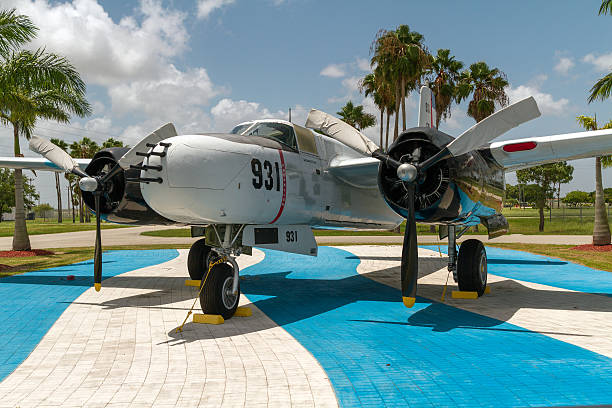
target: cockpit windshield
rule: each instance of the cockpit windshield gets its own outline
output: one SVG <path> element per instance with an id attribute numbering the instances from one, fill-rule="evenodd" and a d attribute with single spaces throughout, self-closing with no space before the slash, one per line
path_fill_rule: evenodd
<path id="1" fill-rule="evenodd" d="M 282 123 L 268 122 L 262 122 L 249 129 L 246 135 L 250 135 L 268 138 L 281 143 L 297 151 L 297 144 L 295 134 L 293 128 L 290 126 Z"/>
<path id="2" fill-rule="evenodd" d="M 242 124 L 238 125 L 232 129 L 230 133 L 233 134 L 241 134 L 251 126 L 254 124 L 252 123 L 244 123 L 246 124 Z"/>

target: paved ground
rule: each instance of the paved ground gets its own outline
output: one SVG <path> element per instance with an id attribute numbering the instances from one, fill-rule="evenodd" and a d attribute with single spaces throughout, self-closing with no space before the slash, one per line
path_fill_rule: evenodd
<path id="1" fill-rule="evenodd" d="M 291 406 L 383 406 L 524 406 L 612 404 L 612 322 L 612 274 L 540 256 L 504 250 L 489 251 L 491 295 L 475 300 L 440 300 L 446 278 L 445 258 L 425 248 L 419 251 L 421 271 L 417 304 L 410 311 L 402 307 L 398 288 L 400 247 L 357 246 L 336 248 L 324 247 L 317 258 L 268 251 L 239 259 L 243 272 L 241 304 L 253 303 L 253 317 L 232 319 L 222 326 L 187 324 L 182 334 L 174 333 L 193 301 L 196 289 L 184 287 L 186 250 L 170 261 L 105 279 L 101 293 L 88 289 L 67 308 L 25 361 L 0 384 L 0 406 Z M 67 302 L 54 293 L 67 285 L 59 270 L 32 276 L 25 274 L 15 282 L 0 281 L 0 295 L 5 285 L 23 294 L 23 300 L 12 292 L 13 307 L 32 304 L 32 289 L 43 285 L 52 304 Z M 127 263 L 107 256 L 105 270 Z M 4 351 L 25 339 L 16 338 L 2 346 Z M 3 332 L 19 334 L 18 324 Z M 79 270 L 73 265 L 65 274 Z"/>
<path id="2" fill-rule="evenodd" d="M 140 245 L 157 244 L 190 245 L 198 238 L 176 238 L 144 236 L 139 234 L 145 231 L 173 228 L 177 227 L 150 226 L 137 227 L 102 230 L 102 242 L 106 245 Z M 566 244 L 579 245 L 592 243 L 592 237 L 588 235 L 531 235 L 511 234 L 488 240 L 487 235 L 465 236 L 458 240 L 477 238 L 484 242 L 513 243 L 542 243 L 544 239 L 547 244 Z M 51 248 L 93 246 L 95 241 L 95 231 L 82 231 L 76 232 L 29 236 L 33 248 Z M 398 235 L 393 236 L 322 236 L 316 237 L 317 243 L 327 245 L 352 243 L 359 244 L 365 243 L 380 244 L 401 244 L 404 236 Z M 435 235 L 424 235 L 419 237 L 419 244 L 437 243 L 439 238 Z M 0 237 L 0 250 L 10 250 L 12 246 L 12 237 Z"/>

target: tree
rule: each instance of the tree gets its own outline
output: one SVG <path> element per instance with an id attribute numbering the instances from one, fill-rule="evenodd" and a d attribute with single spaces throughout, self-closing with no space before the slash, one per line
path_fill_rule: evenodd
<path id="1" fill-rule="evenodd" d="M 503 107 L 508 105 L 509 99 L 505 91 L 505 89 L 509 84 L 504 73 L 496 68 L 490 68 L 486 63 L 481 61 L 470 65 L 469 69 L 462 72 L 459 80 L 459 84 L 457 90 L 457 97 L 458 101 L 472 97 L 468 105 L 468 110 L 467 114 L 478 122 L 494 113 L 496 103 Z"/>
<path id="2" fill-rule="evenodd" d="M 70 155 L 75 158 L 92 158 L 100 149 L 96 142 L 86 137 L 85 137 L 78 141 L 73 142 L 70 146 Z M 77 187 L 79 183 L 75 183 L 73 189 L 73 197 L 76 193 L 78 197 L 79 213 L 79 219 L 80 223 L 89 222 L 89 213 L 85 212 L 81 189 Z"/>
<path id="3" fill-rule="evenodd" d="M 572 191 L 566 194 L 567 195 L 563 198 L 563 202 L 571 206 L 576 206 L 584 204 L 593 202 L 591 194 L 583 191 L 577 190 L 576 191 Z"/>
<path id="4" fill-rule="evenodd" d="M 121 147 L 125 147 L 123 141 L 117 140 L 111 137 L 104 141 L 101 147 L 102 149 L 106 148 Z"/>
<path id="5" fill-rule="evenodd" d="M 609 245 L 611 241 L 611 237 L 607 213 L 605 205 L 602 178 L 602 166 L 607 167 L 612 166 L 612 156 L 595 157 L 595 213 L 593 235 L 593 245 Z M 597 118 L 582 115 L 577 117 L 578 123 L 587 130 L 593 131 L 598 129 Z M 605 125 L 600 129 L 608 129 L 612 128 L 612 120 Z"/>
<path id="6" fill-rule="evenodd" d="M 400 107 L 402 111 L 403 129 L 406 130 L 405 99 L 407 92 L 417 88 L 431 63 L 431 58 L 423 43 L 424 38 L 420 33 L 411 31 L 407 25 L 400 25 L 394 31 L 380 30 L 374 40 L 371 47 L 371 65 L 376 66 L 377 74 L 380 74 L 381 78 L 393 91 L 395 104 L 394 109 L 395 116 L 394 141 L 399 133 L 399 125 Z"/>
<path id="7" fill-rule="evenodd" d="M 49 212 L 53 211 L 53 207 L 49 204 L 47 203 L 43 203 L 33 207 L 33 209 L 38 216 L 42 216 L 45 221 L 46 221 L 46 217 Z"/>
<path id="8" fill-rule="evenodd" d="M 13 207 L 15 207 L 15 180 L 13 171 L 6 169 L 0 169 L 0 221 L 2 221 L 2 214 L 10 212 Z M 24 195 L 23 196 L 25 207 L 29 209 L 33 207 L 35 203 L 39 198 L 39 196 L 33 184 L 27 176 L 23 176 Z"/>
<path id="9" fill-rule="evenodd" d="M 64 123 L 68 123 L 72 114 L 83 117 L 91 113 L 91 108 L 85 97 L 86 87 L 75 68 L 64 58 L 40 49 L 33 51 L 18 49 L 34 36 L 36 29 L 27 16 L 15 16 L 15 10 L 7 12 L 2 12 L 2 16 L 20 19 L 21 23 L 16 22 L 13 29 L 22 33 L 21 37 L 10 41 L 6 37 L 0 41 L 7 45 L 10 49 L 0 54 L 0 124 L 13 127 L 14 153 L 16 157 L 21 157 L 20 136 L 29 139 L 38 119 L 53 120 Z M 22 171 L 18 169 L 14 171 L 15 183 L 15 229 L 13 237 L 13 250 L 26 250 L 31 249 L 25 221 L 24 200 L 23 196 L 24 188 Z"/>
<path id="10" fill-rule="evenodd" d="M 505 192 L 505 196 L 506 200 L 511 199 L 513 199 L 519 201 L 520 199 L 520 193 L 519 186 L 517 185 L 506 184 Z"/>
<path id="11" fill-rule="evenodd" d="M 455 60 L 454 56 L 450 55 L 450 50 L 446 49 L 439 49 L 436 54 L 432 59 L 431 67 L 433 76 L 431 84 L 432 91 L 435 97 L 436 121 L 436 127 L 438 129 L 441 119 L 446 119 L 451 117 L 451 107 L 453 100 L 457 100 L 457 82 L 460 75 L 460 71 L 463 67 L 463 62 Z"/>
<path id="12" fill-rule="evenodd" d="M 366 75 L 360 82 L 360 89 L 362 93 L 363 91 L 365 97 L 372 96 L 375 104 L 378 108 L 380 112 L 380 142 L 379 146 L 383 148 L 383 121 L 386 105 L 384 100 L 381 80 L 377 77 L 375 72 Z"/>
<path id="13" fill-rule="evenodd" d="M 526 184 L 530 182 L 534 182 L 536 186 L 533 199 L 539 211 L 539 232 L 544 231 L 544 210 L 547 199 L 552 198 L 555 190 L 555 186 L 559 179 L 561 173 L 573 173 L 573 167 L 564 162 L 546 164 L 525 169 L 519 170 L 516 173 L 519 183 Z"/>
<path id="14" fill-rule="evenodd" d="M 62 205 L 62 198 L 59 172 L 55 172 L 56 189 L 57 199 L 57 205 L 58 215 L 57 222 L 61 224 L 63 222 Z M 66 151 L 69 145 L 64 141 L 53 137 L 50 141 L 54 144 L 61 148 L 62 150 Z"/>
<path id="15" fill-rule="evenodd" d="M 363 112 L 363 106 L 359 105 L 355 106 L 352 101 L 348 101 L 337 114 L 341 117 L 343 121 L 359 130 L 363 130 L 364 129 L 375 125 L 376 121 L 375 117 L 371 114 Z"/>
<path id="16" fill-rule="evenodd" d="M 612 92 L 612 71 L 606 75 L 598 80 L 593 86 L 590 90 L 588 101 L 590 103 L 598 99 L 602 101 L 609 98 Z M 608 14 L 612 14 L 612 0 L 603 0 L 599 10 L 599 15 Z"/>

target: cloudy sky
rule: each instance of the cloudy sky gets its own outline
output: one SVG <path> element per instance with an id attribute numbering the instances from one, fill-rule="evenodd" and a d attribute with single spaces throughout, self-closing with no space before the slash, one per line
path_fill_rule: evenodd
<path id="1" fill-rule="evenodd" d="M 405 24 L 424 35 L 428 49 L 449 48 L 465 65 L 482 60 L 506 72 L 510 85 L 507 91 L 512 101 L 534 95 L 544 116 L 506 134 L 504 139 L 579 131 L 575 118 L 579 114 L 597 115 L 601 123 L 612 118 L 612 101 L 586 104 L 588 89 L 612 68 L 612 16 L 597 16 L 600 0 L 546 2 L 518 1 L 510 3 L 483 1 L 425 1 L 213 0 L 85 0 L 63 1 L 39 0 L 0 0 L 0 8 L 15 8 L 31 17 L 41 30 L 30 48 L 42 47 L 65 56 L 79 69 L 88 86 L 88 98 L 94 108 L 93 116 L 83 119 L 75 118 L 69 126 L 40 122 L 37 131 L 42 136 L 64 138 L 68 143 L 86 136 L 100 142 L 111 136 L 132 144 L 165 122 L 174 122 L 179 133 L 229 130 L 236 122 L 265 117 L 285 118 L 291 106 L 294 121 L 303 123 L 308 109 L 315 107 L 334 113 L 348 100 L 365 105 L 374 114 L 373 103 L 358 93 L 358 80 L 369 72 L 370 45 L 378 30 Z M 593 159 L 575 161 L 574 181 L 563 190 L 594 190 Z M 441 129 L 455 136 L 475 122 L 465 114 L 466 106 L 458 105 Z M 54 178 L 39 173 L 36 183 L 43 201 L 55 205 Z M 0 128 L 0 155 L 12 155 L 12 134 L 8 128 Z M 409 123 L 416 124 L 416 97 L 411 95 L 407 105 Z M 612 186 L 612 171 L 604 172 L 604 185 Z M 376 140 L 378 130 L 372 127 L 367 134 Z M 33 157 L 23 140 L 22 153 Z M 508 174 L 507 181 L 515 182 L 514 175 Z"/>

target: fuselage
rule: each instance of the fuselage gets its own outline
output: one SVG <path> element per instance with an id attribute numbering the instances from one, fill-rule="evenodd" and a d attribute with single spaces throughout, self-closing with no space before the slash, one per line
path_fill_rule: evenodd
<path id="1" fill-rule="evenodd" d="M 161 177 L 162 183 L 141 184 L 143 197 L 151 208 L 164 217 L 179 223 L 192 224 L 273 224 L 286 225 L 303 224 L 320 227 L 393 228 L 403 220 L 385 202 L 377 188 L 359 188 L 340 181 L 326 170 L 333 159 L 362 157 L 338 141 L 284 121 L 264 121 L 260 123 L 273 123 L 282 131 L 293 132 L 295 139 L 288 142 L 294 146 L 281 143 L 273 138 L 249 134 L 198 134 L 177 136 L 164 140 L 170 147 L 156 146 L 154 151 L 167 151 L 164 157 L 152 156 L 147 159 L 150 166 L 161 166 L 161 171 L 150 170 L 143 172 L 142 177 Z"/>

